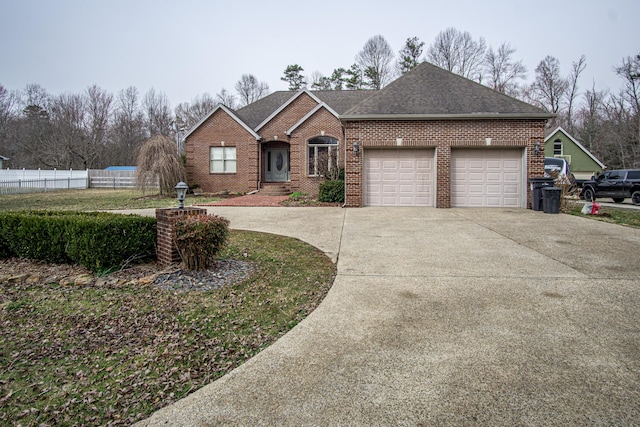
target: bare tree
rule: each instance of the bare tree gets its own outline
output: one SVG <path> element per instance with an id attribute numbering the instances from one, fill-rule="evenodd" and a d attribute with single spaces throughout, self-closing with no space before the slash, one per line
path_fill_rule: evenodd
<path id="1" fill-rule="evenodd" d="M 16 152 L 15 141 L 16 138 L 12 136 L 12 131 L 18 118 L 18 110 L 17 112 L 19 94 L 13 91 L 9 92 L 5 87 L 0 84 L 0 155 L 3 155 L 13 157 Z"/>
<path id="2" fill-rule="evenodd" d="M 145 95 L 143 99 L 143 107 L 146 114 L 145 118 L 148 135 L 151 136 L 157 134 L 166 135 L 170 135 L 172 131 L 172 127 L 173 119 L 169 101 L 166 95 L 162 92 L 157 92 L 152 87 Z"/>
<path id="3" fill-rule="evenodd" d="M 45 148 L 50 144 L 51 136 L 51 126 L 50 109 L 52 104 L 50 95 L 40 85 L 34 84 L 28 84 L 24 90 L 21 104 L 23 105 L 22 116 L 15 133 L 15 136 L 19 136 L 19 141 L 16 145 L 20 154 L 17 159 L 22 167 L 47 167 L 51 161 L 45 152 Z"/>
<path id="4" fill-rule="evenodd" d="M 515 97 L 519 90 L 518 80 L 526 77 L 526 69 L 521 60 L 516 62 L 513 58 L 513 54 L 517 51 L 509 43 L 503 42 L 495 52 L 491 46 L 487 52 L 484 60 L 486 80 L 486 85 L 496 90 Z"/>
<path id="5" fill-rule="evenodd" d="M 425 43 L 420 41 L 418 37 L 411 38 L 407 38 L 405 45 L 399 52 L 396 67 L 398 74 L 402 75 L 410 71 L 418 65 L 422 61 L 421 57 L 423 51 L 423 47 Z"/>
<path id="6" fill-rule="evenodd" d="M 320 71 L 316 70 L 311 73 L 308 80 L 309 87 L 314 90 L 332 90 L 330 78 L 323 75 Z"/>
<path id="7" fill-rule="evenodd" d="M 103 156 L 108 144 L 108 138 L 112 122 L 112 114 L 113 96 L 94 84 L 85 91 L 85 122 L 83 123 L 84 133 L 84 137 L 82 145 L 74 147 L 73 151 L 75 155 L 81 158 L 84 169 L 95 167 L 95 163 L 98 158 Z M 101 166 L 105 166 L 104 162 Z"/>
<path id="8" fill-rule="evenodd" d="M 144 120 L 144 115 L 141 109 L 138 92 L 135 87 L 130 87 L 119 92 L 117 97 L 115 109 L 113 125 L 111 133 L 111 141 L 112 145 L 109 151 L 110 164 L 115 165 L 130 165 L 140 147 L 147 137 L 146 134 Z"/>
<path id="9" fill-rule="evenodd" d="M 80 94 L 62 94 L 54 98 L 51 103 L 50 114 L 50 132 L 47 139 L 47 143 L 40 148 L 42 154 L 44 154 L 42 161 L 46 166 L 54 168 L 81 168 L 80 164 L 74 162 L 74 158 L 80 150 L 78 149 L 84 144 L 85 136 L 83 126 L 85 119 L 85 98 Z"/>
<path id="10" fill-rule="evenodd" d="M 267 83 L 263 82 L 259 82 L 255 76 L 250 74 L 243 74 L 240 79 L 236 84 L 235 87 L 240 99 L 241 106 L 245 106 L 252 103 L 265 96 L 269 93 L 269 88 Z"/>
<path id="11" fill-rule="evenodd" d="M 632 58 L 632 57 L 623 58 L 621 65 L 614 67 L 614 70 L 617 75 L 624 80 L 624 96 L 637 115 L 640 110 L 640 54 Z"/>
<path id="12" fill-rule="evenodd" d="M 578 94 L 578 80 L 580 75 L 586 67 L 586 58 L 583 54 L 577 62 L 572 62 L 572 69 L 567 81 L 568 82 L 566 95 L 567 101 L 566 120 L 567 130 L 572 134 L 575 130 L 573 113 L 575 100 Z"/>
<path id="13" fill-rule="evenodd" d="M 182 103 L 177 106 L 175 110 L 175 122 L 177 131 L 181 133 L 190 129 L 210 112 L 214 109 L 217 104 L 216 100 L 209 93 L 205 93 L 200 96 L 198 96 L 191 101 L 191 103 Z"/>
<path id="14" fill-rule="evenodd" d="M 224 88 L 216 95 L 215 99 L 216 105 L 221 104 L 229 108 L 234 109 L 236 108 L 236 98 L 234 94 L 229 92 Z"/>
<path id="15" fill-rule="evenodd" d="M 381 89 L 391 80 L 392 76 L 391 64 L 393 60 L 394 56 L 393 52 L 386 40 L 382 35 L 377 35 L 370 38 L 365 44 L 362 50 L 356 56 L 356 61 L 362 70 L 367 82 L 367 86 L 373 89 Z"/>
<path id="16" fill-rule="evenodd" d="M 486 43 L 482 37 L 476 42 L 468 32 L 461 32 L 451 27 L 437 34 L 436 38 L 428 50 L 427 57 L 429 61 L 438 66 L 452 72 L 473 80 L 482 81 L 482 66 L 486 49 Z"/>
<path id="17" fill-rule="evenodd" d="M 584 102 L 581 108 L 577 112 L 577 117 L 579 122 L 577 131 L 580 139 L 590 151 L 600 159 L 604 159 L 603 141 L 604 119 L 602 111 L 604 102 L 607 95 L 605 91 L 597 91 L 594 81 L 591 90 L 587 90 L 584 94 Z"/>
<path id="18" fill-rule="evenodd" d="M 556 114 L 560 111 L 561 103 L 567 91 L 568 83 L 566 79 L 561 76 L 559 62 L 554 56 L 546 56 L 535 69 L 536 76 L 534 81 L 531 86 L 531 100 L 544 109 L 551 113 Z"/>

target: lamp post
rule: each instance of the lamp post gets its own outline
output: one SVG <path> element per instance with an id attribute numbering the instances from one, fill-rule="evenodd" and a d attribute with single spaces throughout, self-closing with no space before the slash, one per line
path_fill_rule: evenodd
<path id="1" fill-rule="evenodd" d="M 187 184 L 181 181 L 175 187 L 177 198 L 179 204 L 178 208 L 180 209 L 184 208 L 184 202 L 188 188 Z"/>

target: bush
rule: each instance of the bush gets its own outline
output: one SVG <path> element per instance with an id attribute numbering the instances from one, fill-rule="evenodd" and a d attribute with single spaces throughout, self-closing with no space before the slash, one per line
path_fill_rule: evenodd
<path id="1" fill-rule="evenodd" d="M 77 263 L 95 271 L 100 271 L 119 267 L 132 261 L 152 258 L 155 254 L 156 226 L 154 218 L 145 218 L 133 215 L 122 215 L 107 213 L 89 213 L 32 211 L 33 212 L 12 212 L 0 213 L 0 257 L 15 256 L 57 263 Z"/>
<path id="2" fill-rule="evenodd" d="M 228 237 L 229 231 L 228 227 L 229 221 L 225 218 L 212 215 L 201 214 L 177 219 L 174 226 L 174 234 L 173 239 L 183 262 L 187 269 L 196 270 L 201 270 L 209 268 L 213 263 L 216 256 L 225 245 Z"/>
<path id="3" fill-rule="evenodd" d="M 344 189 L 344 180 L 329 180 L 321 183 L 319 188 L 319 192 L 318 199 L 320 202 L 343 203 L 345 198 Z"/>

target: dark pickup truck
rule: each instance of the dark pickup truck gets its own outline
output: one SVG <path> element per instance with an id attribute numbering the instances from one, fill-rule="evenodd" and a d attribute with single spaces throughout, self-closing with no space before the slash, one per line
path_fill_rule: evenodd
<path id="1" fill-rule="evenodd" d="M 633 205 L 640 205 L 640 169 L 625 169 L 621 170 L 614 170 L 608 171 L 594 179 L 583 182 L 581 197 L 588 201 L 593 201 L 597 198 L 607 197 L 612 198 L 615 203 L 622 203 L 625 198 L 631 198 Z"/>

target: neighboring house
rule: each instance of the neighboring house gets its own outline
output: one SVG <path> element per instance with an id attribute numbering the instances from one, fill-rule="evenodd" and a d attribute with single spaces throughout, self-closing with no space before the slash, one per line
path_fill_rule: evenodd
<path id="1" fill-rule="evenodd" d="M 537 108 L 427 63 L 423 63 L 379 91 L 320 91 L 276 92 L 237 111 L 220 105 L 191 129 L 185 137 L 186 161 L 189 185 L 198 185 L 206 192 L 240 192 L 263 191 L 273 185 L 284 186 L 287 191 L 302 191 L 315 195 L 327 169 L 335 165 L 346 168 L 346 206 L 433 206 L 441 208 L 471 206 L 528 207 L 528 178 L 543 176 L 544 154 L 535 148 L 543 143 L 545 122 L 553 116 Z"/>
<path id="2" fill-rule="evenodd" d="M 0 156 L 0 169 L 4 168 L 4 162 L 6 162 L 10 159 L 6 157 L 5 157 L 1 155 Z"/>
<path id="3" fill-rule="evenodd" d="M 545 157 L 555 157 L 564 158 L 567 162 L 576 179 L 589 179 L 593 176 L 602 172 L 607 167 L 599 160 L 577 140 L 561 127 L 558 127 L 545 138 Z"/>

